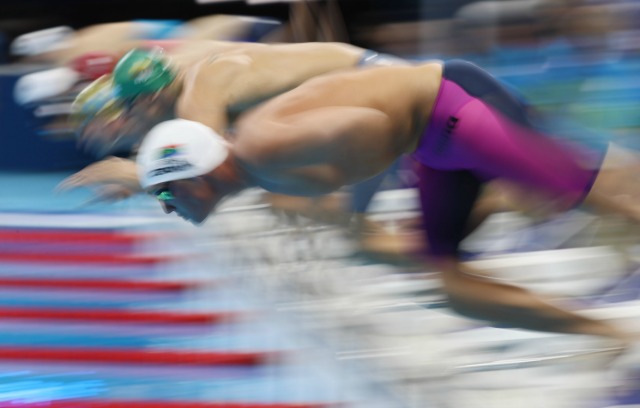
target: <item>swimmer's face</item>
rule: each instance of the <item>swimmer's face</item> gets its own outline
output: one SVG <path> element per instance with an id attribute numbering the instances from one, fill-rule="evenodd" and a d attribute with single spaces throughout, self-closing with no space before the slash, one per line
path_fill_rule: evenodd
<path id="1" fill-rule="evenodd" d="M 79 147 L 88 152 L 98 157 L 103 157 L 110 154 L 118 153 L 129 152 L 137 146 L 147 132 L 155 125 L 162 121 L 163 118 L 156 113 L 152 108 L 146 107 L 145 99 L 141 99 L 134 102 L 115 119 L 111 120 L 103 118 L 97 117 L 89 121 L 82 131 L 79 137 Z"/>
<path id="2" fill-rule="evenodd" d="M 158 121 L 166 120 L 171 114 L 173 110 L 172 99 L 165 95 L 165 92 L 160 92 L 153 94 L 141 95 L 132 100 L 125 101 L 125 103 L 128 107 L 127 111 L 131 115 L 137 118 L 142 118 L 147 121 Z"/>
<path id="3" fill-rule="evenodd" d="M 78 140 L 78 146 L 82 149 L 98 157 L 102 157 L 119 152 L 130 152 L 139 142 L 141 138 L 146 132 L 141 124 L 131 119 L 121 118 L 111 121 L 107 121 L 97 118 L 90 121 L 80 134 Z"/>
<path id="4" fill-rule="evenodd" d="M 166 214 L 174 212 L 182 218 L 196 225 L 203 223 L 211 212 L 212 212 L 221 198 L 207 182 L 201 177 L 192 178 L 172 181 L 155 185 L 147 189 L 147 192 L 158 200 Z"/>

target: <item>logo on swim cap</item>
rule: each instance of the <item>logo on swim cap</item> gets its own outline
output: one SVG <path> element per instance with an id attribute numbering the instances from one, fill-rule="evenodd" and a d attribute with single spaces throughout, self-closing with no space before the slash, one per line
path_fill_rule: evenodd
<path id="1" fill-rule="evenodd" d="M 147 60 L 143 60 L 135 63 L 131 68 L 129 73 L 133 79 L 136 84 L 141 84 L 148 81 L 152 78 L 153 72 L 151 61 Z"/>
<path id="2" fill-rule="evenodd" d="M 157 150 L 157 166 L 148 173 L 148 178 L 152 178 L 157 177 L 174 172 L 182 172 L 190 169 L 194 166 L 184 158 L 176 157 L 181 155 L 181 145 L 174 144 L 162 147 Z"/>
<path id="3" fill-rule="evenodd" d="M 127 98 L 134 97 L 147 93 L 155 93 L 168 86 L 175 78 L 175 74 L 166 62 L 160 49 L 145 50 L 141 49 L 134 49 L 121 58 L 114 68 L 113 74 L 114 84 L 116 85 L 119 97 Z"/>
<path id="4" fill-rule="evenodd" d="M 191 163 L 186 160 L 182 159 L 170 159 L 162 159 L 162 161 L 157 163 L 157 167 L 151 170 L 147 174 L 147 178 L 150 179 L 156 178 L 172 173 L 182 173 L 186 172 L 190 170 L 194 167 Z"/>
<path id="5" fill-rule="evenodd" d="M 161 149 L 160 148 L 160 153 L 158 158 L 161 159 L 169 157 L 176 155 L 180 153 L 180 145 L 170 145 L 172 146 L 167 146 Z"/>
<path id="6" fill-rule="evenodd" d="M 219 166 L 228 157 L 228 149 L 225 140 L 209 127 L 197 122 L 181 119 L 175 119 L 160 123 L 150 130 L 143 140 L 137 155 L 138 174 L 142 187 L 146 188 L 152 185 L 204 175 Z"/>

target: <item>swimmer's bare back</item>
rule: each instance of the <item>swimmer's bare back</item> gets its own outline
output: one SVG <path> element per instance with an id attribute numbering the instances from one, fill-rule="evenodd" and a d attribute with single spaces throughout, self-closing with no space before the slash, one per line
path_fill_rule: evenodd
<path id="1" fill-rule="evenodd" d="M 420 65 L 362 68 L 316 77 L 287 93 L 275 98 L 242 117 L 237 127 L 238 137 L 234 145 L 238 157 L 251 165 L 255 163 L 259 164 L 263 179 L 277 180 L 278 186 L 268 185 L 271 189 L 282 187 L 281 192 L 293 194 L 314 194 L 329 191 L 341 184 L 348 184 L 374 175 L 388 167 L 399 155 L 411 153 L 416 147 L 428 121 L 440 84 L 442 72 L 442 63 L 435 62 Z"/>

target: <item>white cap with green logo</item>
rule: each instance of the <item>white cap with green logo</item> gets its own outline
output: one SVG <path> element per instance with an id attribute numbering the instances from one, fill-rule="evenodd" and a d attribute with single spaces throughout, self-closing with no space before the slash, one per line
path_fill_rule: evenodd
<path id="1" fill-rule="evenodd" d="M 143 188 L 162 183 L 195 177 L 208 173 L 224 162 L 228 155 L 228 146 L 224 138 L 202 123 L 181 119 L 175 119 L 160 123 L 151 129 L 145 137 L 139 149 L 137 157 L 138 174 L 140 183 Z"/>

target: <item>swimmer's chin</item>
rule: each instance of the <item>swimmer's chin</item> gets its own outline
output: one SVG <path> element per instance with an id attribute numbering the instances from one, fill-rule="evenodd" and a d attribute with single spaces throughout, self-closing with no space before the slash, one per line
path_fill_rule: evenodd
<path id="1" fill-rule="evenodd" d="M 209 215 L 208 214 L 203 218 L 196 219 L 192 218 L 187 218 L 183 217 L 182 219 L 186 221 L 192 225 L 197 226 L 195 227 L 200 227 L 209 219 Z"/>
<path id="2" fill-rule="evenodd" d="M 209 216 L 205 216 L 205 217 L 200 219 L 196 219 L 188 217 L 183 216 L 177 213 L 176 212 L 176 216 L 189 223 L 193 225 L 198 227 L 204 224 L 208 217 Z"/>
<path id="3" fill-rule="evenodd" d="M 225 197 L 223 198 L 217 202 L 215 204 L 209 213 L 208 213 L 201 218 L 197 219 L 192 218 L 183 216 L 178 213 L 177 214 L 179 217 L 195 226 L 202 226 L 212 214 L 214 214 L 216 209 L 217 209 L 222 202 L 226 201 L 229 197 Z"/>
<path id="4" fill-rule="evenodd" d="M 205 217 L 204 219 L 197 220 L 184 218 L 184 220 L 197 227 L 199 227 L 203 225 L 207 219 L 209 217 Z"/>

